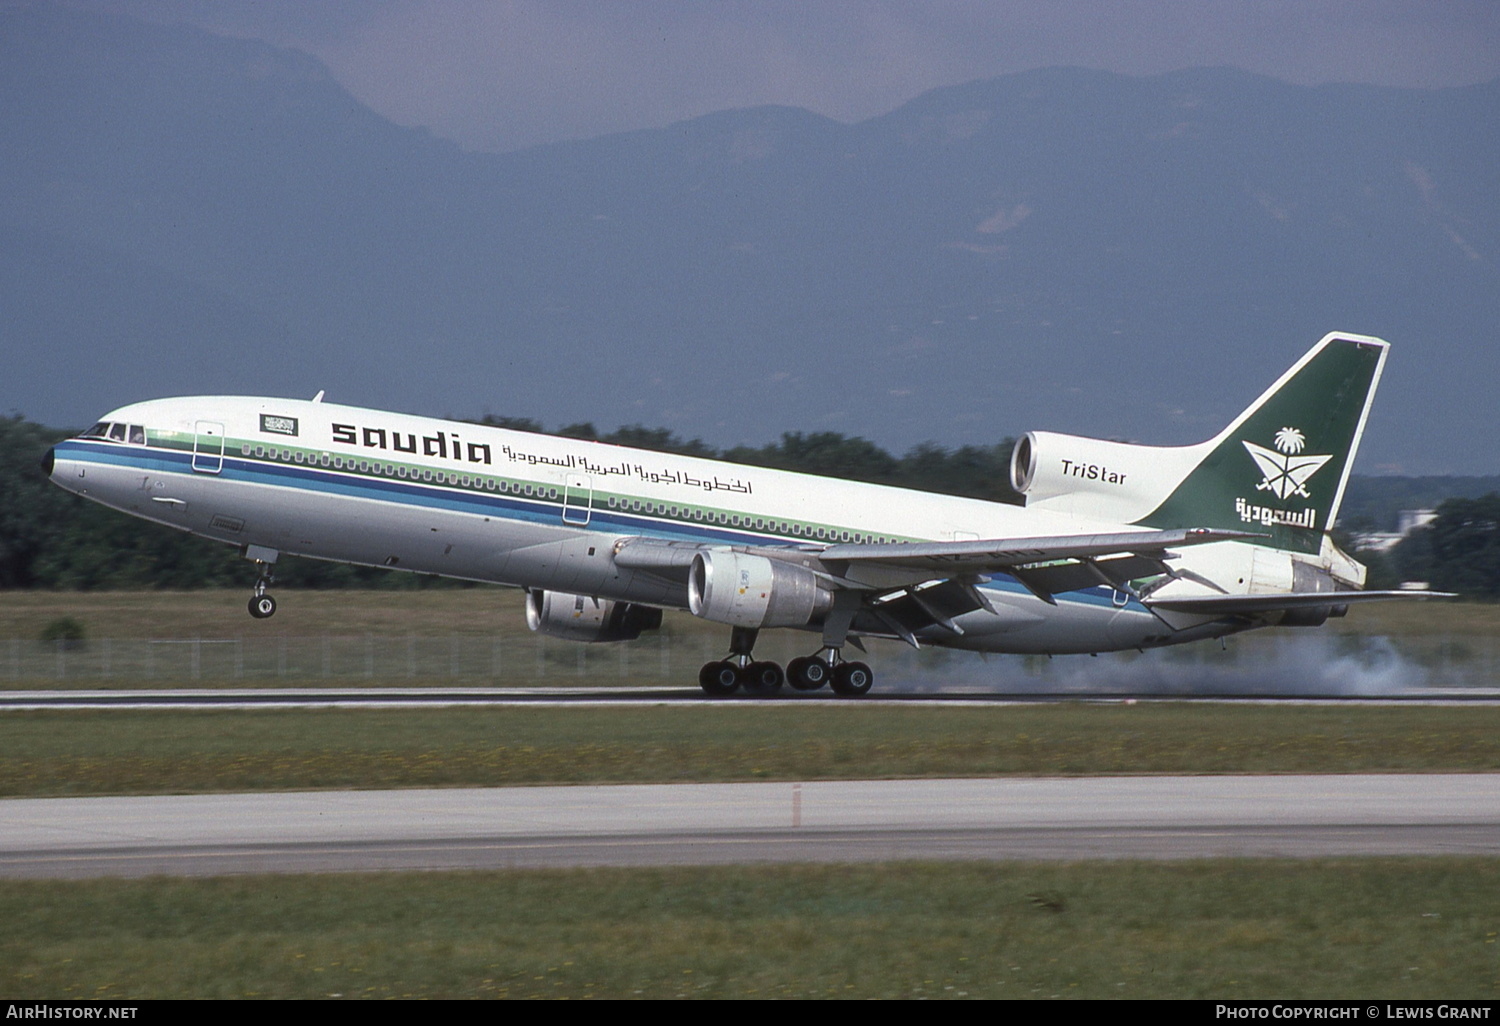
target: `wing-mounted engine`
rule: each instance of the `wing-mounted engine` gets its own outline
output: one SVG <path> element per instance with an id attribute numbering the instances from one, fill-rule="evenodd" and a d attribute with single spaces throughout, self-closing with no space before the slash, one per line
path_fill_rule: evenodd
<path id="1" fill-rule="evenodd" d="M 1028 505 L 1119 523 L 1133 523 L 1153 511 L 1205 456 L 1206 446 L 1156 447 L 1048 432 L 1029 432 L 1015 445 L 1011 465 L 1011 482 L 1016 491 L 1025 496 Z"/>
<path id="2" fill-rule="evenodd" d="M 662 622 L 662 611 L 657 608 L 560 592 L 536 590 L 527 593 L 526 616 L 529 630 L 569 640 L 584 642 L 610 642 L 636 640 L 643 631 L 659 629 Z"/>
<path id="3" fill-rule="evenodd" d="M 703 550 L 694 555 L 688 578 L 689 609 L 695 615 L 707 620 L 747 628 L 776 627 L 804 627 L 821 617 L 833 606 L 832 594 L 812 572 L 803 566 L 732 550 Z"/>

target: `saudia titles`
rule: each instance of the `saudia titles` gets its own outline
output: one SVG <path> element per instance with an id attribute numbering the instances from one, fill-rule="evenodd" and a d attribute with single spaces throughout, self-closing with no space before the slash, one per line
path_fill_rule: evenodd
<path id="1" fill-rule="evenodd" d="M 1301 430 L 1294 427 L 1283 427 L 1276 434 L 1273 442 L 1276 452 L 1248 441 L 1241 442 L 1262 474 L 1262 481 L 1256 485 L 1256 491 L 1268 491 L 1284 502 L 1294 496 L 1312 499 L 1306 488 L 1307 481 L 1332 458 L 1332 454 L 1320 455 L 1302 455 L 1306 440 Z M 1317 510 L 1310 506 L 1298 511 L 1261 506 L 1239 496 L 1235 502 L 1236 512 L 1242 521 L 1269 526 L 1282 525 L 1310 529 L 1316 529 Z"/>
<path id="2" fill-rule="evenodd" d="M 462 442 L 457 433 L 440 431 L 434 434 L 419 436 L 413 432 L 403 433 L 399 431 L 335 423 L 331 425 L 333 443 L 385 450 L 389 448 L 398 452 L 417 454 L 419 447 L 423 456 L 489 465 L 493 462 L 489 443 Z"/>

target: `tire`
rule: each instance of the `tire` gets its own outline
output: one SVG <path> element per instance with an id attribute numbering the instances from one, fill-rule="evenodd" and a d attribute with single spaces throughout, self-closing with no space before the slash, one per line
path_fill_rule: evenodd
<path id="1" fill-rule="evenodd" d="M 711 697 L 725 697 L 733 693 L 739 686 L 738 668 L 728 661 L 709 662 L 700 669 L 699 684 L 703 691 Z"/>
<path id="2" fill-rule="evenodd" d="M 275 599 L 267 593 L 259 596 L 254 596 L 249 600 L 248 609 L 251 616 L 258 619 L 265 619 L 274 615 L 277 607 Z"/>
<path id="3" fill-rule="evenodd" d="M 857 697 L 866 694 L 873 685 L 873 673 L 868 665 L 861 662 L 846 662 L 834 668 L 832 686 L 835 693 L 845 697 Z"/>
<path id="4" fill-rule="evenodd" d="M 802 691 L 816 691 L 828 684 L 832 673 L 832 668 L 826 663 L 815 657 L 800 657 L 788 663 L 787 678 L 793 688 Z"/>
<path id="5" fill-rule="evenodd" d="M 786 678 L 782 668 L 774 662 L 766 661 L 752 663 L 740 671 L 740 686 L 746 693 L 766 696 L 779 691 Z"/>

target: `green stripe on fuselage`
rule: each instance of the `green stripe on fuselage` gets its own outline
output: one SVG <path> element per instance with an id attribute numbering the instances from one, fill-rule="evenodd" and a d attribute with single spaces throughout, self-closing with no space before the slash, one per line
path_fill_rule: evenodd
<path id="1" fill-rule="evenodd" d="M 344 475 L 452 489 L 556 504 L 560 509 L 564 500 L 564 486 L 556 481 L 527 479 L 480 472 L 470 463 L 445 467 L 399 461 L 361 449 L 346 453 L 271 442 L 226 438 L 223 455 L 227 458 L 327 471 Z M 617 514 L 676 525 L 767 535 L 766 541 L 789 540 L 825 543 L 930 541 L 888 533 L 875 534 L 834 524 L 752 514 L 736 509 L 672 501 L 615 491 L 593 489 L 590 507 L 594 515 Z M 148 430 L 148 445 L 191 454 L 195 436 L 180 432 Z"/>

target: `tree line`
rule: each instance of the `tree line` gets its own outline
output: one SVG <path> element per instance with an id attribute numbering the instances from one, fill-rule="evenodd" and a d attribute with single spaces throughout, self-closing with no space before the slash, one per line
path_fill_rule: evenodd
<path id="1" fill-rule="evenodd" d="M 0 419 L 0 589 L 181 589 L 248 586 L 254 574 L 235 549 L 168 529 L 158 529 L 52 486 L 39 466 L 46 449 L 72 433 L 12 417 Z M 897 457 L 869 440 L 830 432 L 789 432 L 769 444 L 718 449 L 698 439 L 682 439 L 670 430 L 631 424 L 603 434 L 588 422 L 563 426 L 556 434 L 627 446 L 1010 503 L 1021 501 L 1008 482 L 1013 438 L 992 445 L 949 448 L 926 442 Z M 1438 518 L 1387 554 L 1357 553 L 1370 567 L 1370 587 L 1393 587 L 1403 580 L 1424 580 L 1436 588 L 1483 599 L 1500 599 L 1500 492 L 1476 498 L 1450 498 L 1438 506 Z M 306 588 L 463 586 L 423 576 L 288 557 L 277 563 L 277 579 L 285 586 Z M 474 423 L 540 433 L 542 425 L 530 419 L 487 416 Z"/>
<path id="2" fill-rule="evenodd" d="M 1414 531 L 1387 553 L 1359 552 L 1354 553 L 1368 568 L 1368 589 L 1390 589 L 1406 581 L 1425 581 L 1435 590 L 1456 592 L 1468 598 L 1500 601 L 1500 492 L 1474 498 L 1451 498 L 1438 505 L 1436 518 L 1427 526 Z"/>

